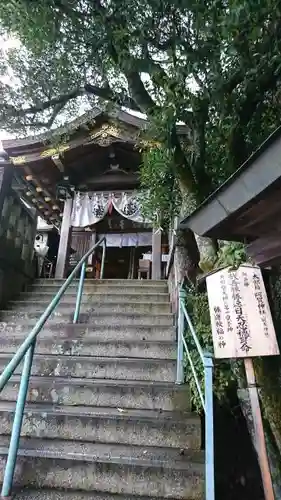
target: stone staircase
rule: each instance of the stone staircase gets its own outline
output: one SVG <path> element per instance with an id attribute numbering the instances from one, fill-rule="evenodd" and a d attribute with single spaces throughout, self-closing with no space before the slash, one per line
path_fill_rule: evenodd
<path id="1" fill-rule="evenodd" d="M 176 357 L 175 334 L 166 281 L 110 280 L 94 281 L 86 279 L 85 284 L 79 325 L 72 325 L 77 283 L 72 285 L 38 337 L 14 481 L 15 498 L 35 500 L 160 500 L 166 499 L 203 500 L 204 457 L 201 451 L 201 431 L 199 418 L 191 412 L 188 387 L 175 385 Z M 0 370 L 1 372 L 62 283 L 58 280 L 39 280 L 6 310 L 0 312 Z M 0 395 L 0 483 L 2 482 L 21 370 L 20 366 Z"/>

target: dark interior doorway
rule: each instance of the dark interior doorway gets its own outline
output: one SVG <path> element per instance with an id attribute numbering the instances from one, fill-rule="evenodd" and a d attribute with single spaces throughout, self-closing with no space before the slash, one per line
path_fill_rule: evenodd
<path id="1" fill-rule="evenodd" d="M 108 247 L 106 250 L 106 255 L 104 273 L 104 279 L 132 279 L 137 278 L 139 261 L 144 253 L 151 252 L 151 247 Z"/>
<path id="2" fill-rule="evenodd" d="M 106 255 L 104 273 L 104 279 L 127 279 L 130 271 L 130 247 L 125 247 L 121 248 L 115 247 L 109 247 L 106 251 Z"/>

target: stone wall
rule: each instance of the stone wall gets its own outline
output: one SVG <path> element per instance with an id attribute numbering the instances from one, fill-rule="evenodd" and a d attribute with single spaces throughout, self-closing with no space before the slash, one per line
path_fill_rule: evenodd
<path id="1" fill-rule="evenodd" d="M 27 208 L 21 200 L 16 191 L 12 187 L 13 169 L 10 165 L 0 166 L 0 303 L 2 307 L 7 301 L 19 294 L 34 277 L 35 272 L 34 257 L 34 242 L 36 230 L 37 218 L 35 213 Z"/>

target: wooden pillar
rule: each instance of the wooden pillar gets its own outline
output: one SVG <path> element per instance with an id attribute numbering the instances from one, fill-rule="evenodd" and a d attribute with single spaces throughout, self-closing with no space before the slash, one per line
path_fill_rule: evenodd
<path id="1" fill-rule="evenodd" d="M 162 234 L 160 229 L 153 229 L 152 236 L 152 279 L 156 280 L 160 280 L 161 278 L 161 263 L 162 257 L 161 242 L 161 238 Z"/>
<path id="2" fill-rule="evenodd" d="M 0 142 L 0 213 L 2 216 L 2 211 L 5 200 L 10 194 L 11 190 L 13 175 L 14 171 L 13 166 L 10 162 L 7 154 L 2 147 L 1 140 Z"/>
<path id="3" fill-rule="evenodd" d="M 66 271 L 69 254 L 71 235 L 72 230 L 71 223 L 71 219 L 73 200 L 71 199 L 67 199 L 64 204 L 64 207 L 62 223 L 60 236 L 60 240 L 58 254 L 56 267 L 55 278 L 62 279 L 66 277 Z"/>

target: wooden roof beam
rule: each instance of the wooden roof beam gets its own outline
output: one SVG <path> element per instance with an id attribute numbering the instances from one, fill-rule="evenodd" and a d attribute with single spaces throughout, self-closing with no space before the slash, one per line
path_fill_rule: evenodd
<path id="1" fill-rule="evenodd" d="M 34 207 L 42 218 L 50 220 L 50 217 L 46 217 L 47 214 L 44 212 L 50 212 L 50 216 L 53 217 L 55 221 L 60 222 L 60 218 L 59 213 L 54 213 L 44 198 L 41 197 L 36 190 L 33 185 L 31 185 L 28 181 L 21 177 L 19 178 L 17 175 L 17 180 L 19 185 L 21 185 L 24 192 L 21 193 L 21 196 L 26 202 Z M 60 210 L 60 207 L 57 208 Z"/>
<path id="2" fill-rule="evenodd" d="M 27 196 L 26 193 L 21 193 L 20 196 L 24 199 L 27 204 L 32 206 L 36 211 L 43 219 L 47 219 L 50 223 L 54 223 L 50 220 L 50 218 L 46 216 L 45 211 L 41 208 L 39 208 L 38 204 L 33 201 L 34 199 L 34 198 Z M 57 216 L 56 216 L 54 220 L 56 223 L 60 223 L 60 219 L 59 215 Z"/>
<path id="3" fill-rule="evenodd" d="M 31 170 L 28 166 L 24 165 L 24 169 L 25 171 L 28 175 L 26 176 L 26 180 L 30 182 L 31 180 L 36 186 L 36 193 L 43 193 L 44 199 L 44 200 L 47 204 L 49 201 L 52 202 L 52 205 L 58 207 L 55 209 L 60 210 L 60 208 L 59 203 L 46 187 L 41 184 L 33 174 Z M 30 179 L 27 178 L 31 177 L 30 178 Z"/>
<path id="4" fill-rule="evenodd" d="M 64 173 L 65 169 L 65 168 L 62 162 L 59 154 L 56 154 L 52 156 L 51 157 L 54 163 L 58 169 L 61 173 Z"/>

